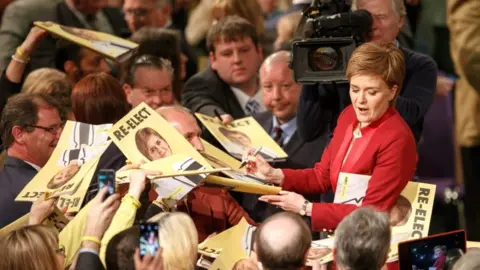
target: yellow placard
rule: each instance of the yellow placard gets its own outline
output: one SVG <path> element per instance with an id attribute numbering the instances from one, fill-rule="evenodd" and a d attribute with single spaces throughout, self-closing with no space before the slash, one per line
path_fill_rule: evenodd
<path id="1" fill-rule="evenodd" d="M 206 168 L 213 168 L 193 147 L 181 134 L 156 112 L 144 103 L 141 103 L 112 127 L 109 132 L 110 137 L 130 161 L 137 164 L 147 163 L 174 155 L 180 154 L 192 158 Z M 164 170 L 169 170 L 169 168 L 164 168 Z M 153 168 L 161 170 L 162 168 Z"/>
<path id="2" fill-rule="evenodd" d="M 91 125 L 72 121 L 68 121 L 65 126 L 56 147 L 47 163 L 17 196 L 16 201 L 34 201 L 47 192 L 49 197 L 59 197 L 57 204 L 59 208 L 69 207 L 69 212 L 77 211 L 80 207 L 92 178 L 100 156 L 111 143 L 108 139 L 108 130 L 111 126 L 110 124 L 104 125 Z"/>
<path id="3" fill-rule="evenodd" d="M 392 262 L 398 260 L 398 243 L 409 240 L 428 236 L 429 229 L 433 206 L 436 187 L 435 185 L 417 182 L 409 182 L 400 195 L 395 206 L 390 210 L 390 215 L 392 235 L 390 251 L 388 257 L 387 262 Z M 333 249 L 334 236 L 331 238 L 313 242 Z M 318 259 L 322 264 L 333 260 L 333 255 L 329 253 Z M 355 179 L 355 175 L 351 175 L 350 179 Z M 306 262 L 311 267 L 311 260 Z M 362 183 L 365 179 L 361 176 Z M 348 177 L 347 173 L 344 177 Z"/>
<path id="4" fill-rule="evenodd" d="M 48 21 L 37 21 L 33 24 L 49 32 L 58 37 L 62 38 L 79 45 L 80 46 L 85 47 L 98 53 L 110 59 L 120 62 L 122 62 L 129 58 L 137 48 L 138 44 L 125 39 L 120 38 L 110 34 L 86 29 L 77 28 L 61 25 Z"/>
<path id="5" fill-rule="evenodd" d="M 217 118 L 198 113 L 194 114 L 210 132 L 232 156 L 240 160 L 245 153 L 251 148 L 259 150 L 258 154 L 265 158 L 268 161 L 276 161 L 285 160 L 288 156 L 286 152 L 270 137 L 259 123 L 252 117 L 248 117 L 232 121 L 229 125 L 225 125 Z"/>

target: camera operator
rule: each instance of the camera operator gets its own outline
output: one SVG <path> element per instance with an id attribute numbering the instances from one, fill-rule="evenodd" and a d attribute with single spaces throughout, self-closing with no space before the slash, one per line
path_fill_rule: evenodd
<path id="1" fill-rule="evenodd" d="M 404 55 L 406 66 L 406 74 L 403 87 L 396 102 L 396 109 L 411 128 L 418 143 L 422 133 L 424 116 L 432 103 L 435 95 L 437 76 L 437 68 L 435 62 L 427 56 L 399 47 Z M 297 122 L 299 134 L 306 141 L 310 141 L 327 132 L 332 132 L 335 127 L 338 115 L 344 108 L 350 104 L 348 83 L 334 83 L 328 84 L 322 84 L 304 85 L 299 102 Z M 353 7 L 369 11 L 373 17 L 372 30 L 372 42 L 397 42 L 396 39 L 404 23 L 406 12 L 403 0 L 354 0 Z"/>

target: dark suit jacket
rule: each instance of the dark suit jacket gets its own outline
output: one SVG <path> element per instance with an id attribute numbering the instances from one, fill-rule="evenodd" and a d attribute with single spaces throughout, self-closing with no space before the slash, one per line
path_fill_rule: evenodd
<path id="1" fill-rule="evenodd" d="M 32 55 L 31 60 L 24 75 L 26 76 L 29 72 L 42 67 L 55 67 L 56 40 L 49 35 L 41 41 L 38 47 Z M 48 21 L 52 21 L 63 25 L 80 28 L 86 28 L 83 24 L 69 8 L 64 1 L 55 6 L 51 13 L 47 14 L 39 14 L 38 20 Z M 122 13 L 120 9 L 112 7 L 106 7 L 101 11 L 103 11 L 114 31 L 114 35 L 124 38 L 128 38 L 131 34 L 125 21 Z"/>
<path id="2" fill-rule="evenodd" d="M 222 80 L 221 79 L 216 72 L 209 67 L 205 70 L 195 75 L 186 82 L 182 98 L 183 105 L 188 108 L 193 112 L 197 112 L 211 116 L 215 116 L 214 110 L 216 109 L 221 114 L 230 114 L 235 120 L 246 116 L 242 108 L 229 85 Z M 206 128 L 202 126 L 202 138 L 218 148 L 225 149 L 221 145 Z"/>
<path id="3" fill-rule="evenodd" d="M 5 162 L 4 169 L 0 173 L 0 228 L 5 226 L 30 212 L 31 202 L 15 202 L 15 198 L 22 190 L 33 178 L 37 174 L 37 170 L 22 160 L 9 156 L 8 156 Z"/>
<path id="4" fill-rule="evenodd" d="M 186 205 L 183 201 L 177 204 L 177 210 L 183 212 L 188 213 L 194 222 L 198 232 L 199 242 L 203 241 L 211 234 L 215 232 L 219 233 L 239 223 L 242 218 L 245 218 L 248 223 L 255 226 L 257 224 L 252 220 L 244 209 L 230 195 L 226 189 L 218 187 L 213 187 L 201 186 L 192 190 L 187 196 L 188 196 Z M 153 203 L 147 211 L 146 218 L 147 219 L 162 211 L 162 209 Z"/>
<path id="5" fill-rule="evenodd" d="M 220 114 L 228 113 L 235 119 L 245 117 L 245 114 L 229 85 L 222 80 L 215 71 L 209 68 L 195 75 L 186 82 L 182 98 L 184 106 L 195 112 L 199 112 L 211 116 L 215 116 L 214 109 L 218 110 Z"/>
<path id="6" fill-rule="evenodd" d="M 306 142 L 300 138 L 298 132 L 295 132 L 287 143 L 283 148 L 288 155 L 287 161 L 281 162 L 276 162 L 271 164 L 273 167 L 280 168 L 303 169 L 308 168 L 312 168 L 320 159 L 324 150 L 328 144 L 330 136 L 327 134 L 317 137 L 314 141 Z M 277 212 L 281 212 L 281 209 L 267 203 L 260 201 L 258 201 L 259 195 L 251 194 L 244 194 L 242 204 L 243 207 L 256 222 L 262 222 L 267 218 Z M 268 134 L 273 130 L 273 116 L 271 112 L 266 112 L 253 116 L 265 130 Z M 321 196 L 317 194 L 312 196 L 307 197 L 308 200 L 318 202 L 321 200 Z"/>
<path id="7" fill-rule="evenodd" d="M 367 189 L 362 202 L 361 206 L 371 206 L 381 211 L 389 211 L 395 204 L 401 192 L 412 178 L 416 168 L 417 160 L 416 145 L 414 137 L 409 127 L 399 114 L 394 108 L 390 108 L 380 119 L 361 129 L 362 137 L 356 139 L 345 160 L 353 135 L 353 129 L 359 124 L 352 106 L 348 106 L 340 116 L 331 142 L 325 151 L 320 162 L 316 164 L 314 168 L 301 170 L 283 169 L 284 179 L 282 189 L 302 194 L 320 194 L 325 192 L 331 187 L 335 191 L 337 187 L 338 176 L 341 172 L 371 176 L 369 180 Z M 342 219 L 358 207 L 353 204 L 314 203 L 312 209 L 312 229 L 318 231 L 335 229 Z"/>
<path id="8" fill-rule="evenodd" d="M 101 261 L 100 260 L 99 256 L 90 252 L 80 252 L 78 258 L 75 268 L 77 270 L 103 270 L 105 269 Z"/>

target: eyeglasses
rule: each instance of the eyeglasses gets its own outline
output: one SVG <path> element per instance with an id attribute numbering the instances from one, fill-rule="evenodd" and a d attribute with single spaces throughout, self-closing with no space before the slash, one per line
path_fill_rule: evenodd
<path id="1" fill-rule="evenodd" d="M 65 247 L 62 245 L 61 245 L 56 249 L 56 253 L 64 256 L 65 254 Z"/>
<path id="2" fill-rule="evenodd" d="M 123 10 L 123 12 L 125 15 L 132 16 L 141 17 L 139 18 L 145 17 L 153 11 L 152 9 L 143 8 L 140 8 L 136 9 L 127 9 Z"/>
<path id="3" fill-rule="evenodd" d="M 59 124 L 48 127 L 41 126 L 35 125 L 28 125 L 25 127 L 29 127 L 38 128 L 44 130 L 52 134 L 57 134 L 59 130 L 60 130 L 64 127 L 64 123 Z"/>

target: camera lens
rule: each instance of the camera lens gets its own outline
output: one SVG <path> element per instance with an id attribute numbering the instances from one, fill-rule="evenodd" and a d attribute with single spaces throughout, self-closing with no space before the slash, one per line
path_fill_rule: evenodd
<path id="1" fill-rule="evenodd" d="M 325 71 L 332 70 L 337 66 L 338 54 L 334 48 L 330 47 L 320 47 L 311 51 L 310 55 L 309 60 L 311 68 L 318 71 Z"/>

